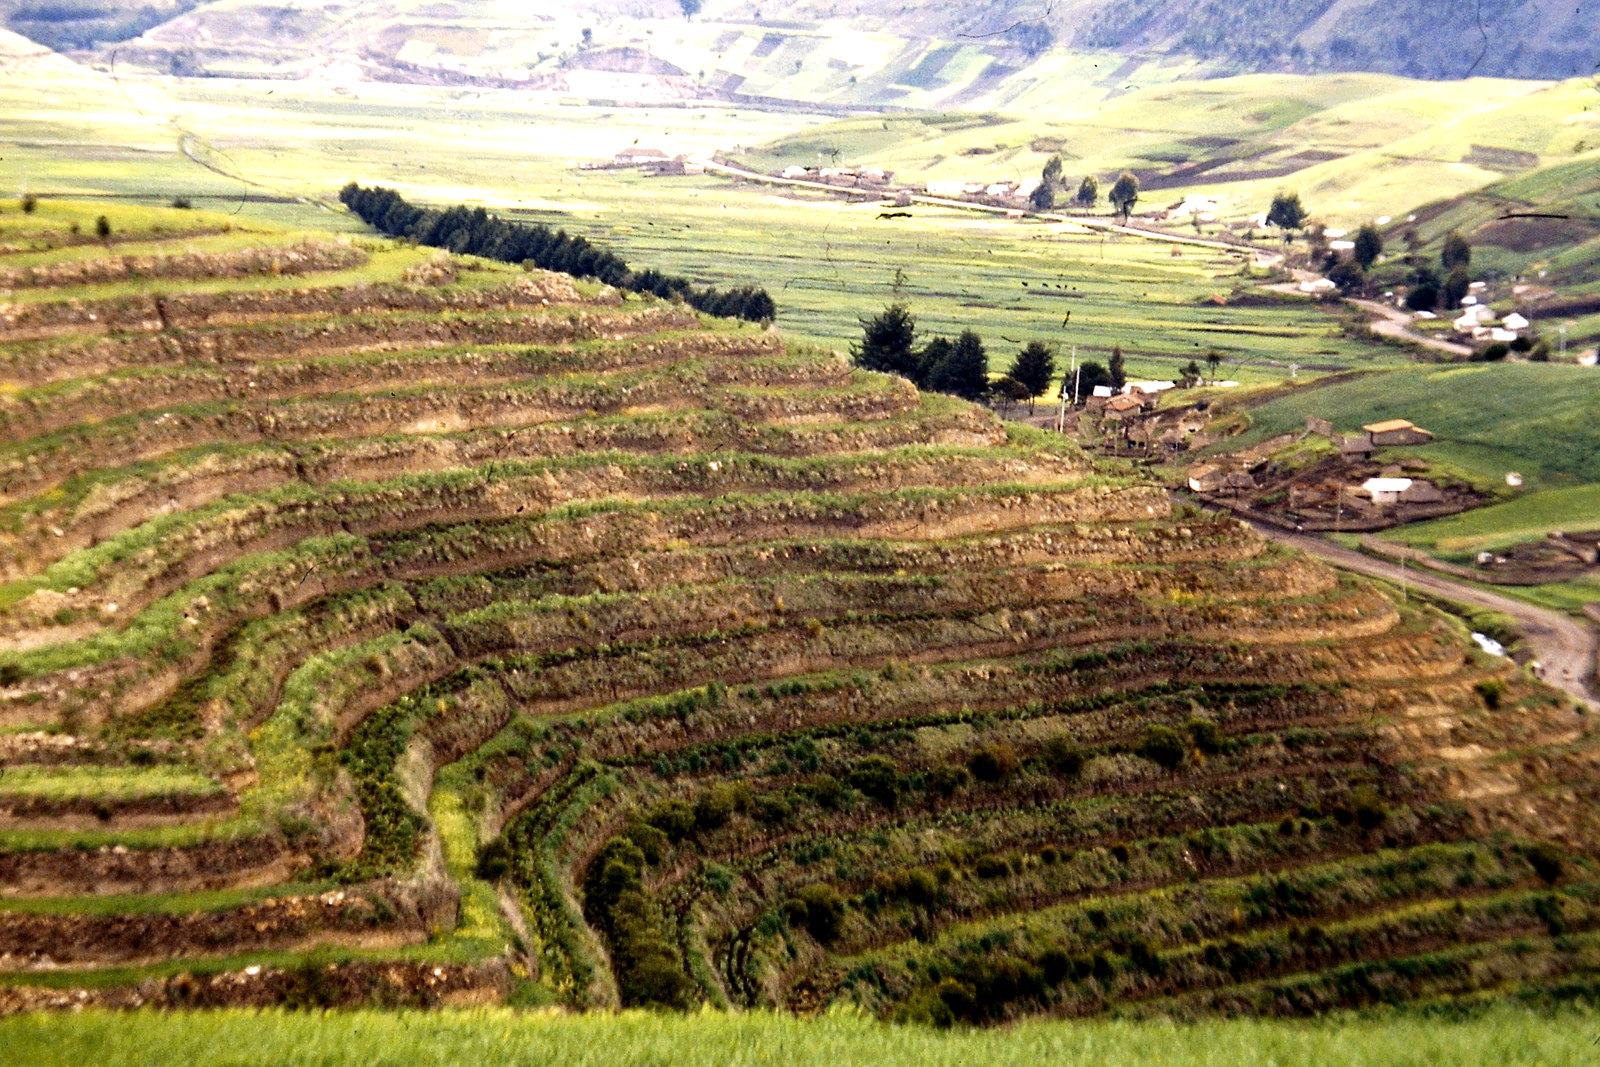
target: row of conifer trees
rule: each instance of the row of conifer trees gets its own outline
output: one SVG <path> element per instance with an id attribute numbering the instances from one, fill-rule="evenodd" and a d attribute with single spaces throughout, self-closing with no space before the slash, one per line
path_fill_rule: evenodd
<path id="1" fill-rule="evenodd" d="M 459 205 L 441 210 L 415 206 L 391 189 L 380 187 L 365 188 L 352 181 L 340 191 L 340 200 L 363 221 L 386 235 L 411 239 L 422 245 L 599 280 L 620 289 L 680 300 L 705 314 L 765 323 L 776 317 L 776 305 L 764 287 L 749 285 L 723 290 L 697 287 L 688 279 L 651 269 L 633 270 L 622 258 L 582 237 L 537 224 L 507 221 L 483 210 Z"/>

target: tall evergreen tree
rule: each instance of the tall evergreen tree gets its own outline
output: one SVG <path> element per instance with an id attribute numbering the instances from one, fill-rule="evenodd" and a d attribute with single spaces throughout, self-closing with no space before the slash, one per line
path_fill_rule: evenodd
<path id="1" fill-rule="evenodd" d="M 1014 359 L 1007 376 L 1015 380 L 1025 389 L 1031 412 L 1035 400 L 1046 392 L 1055 375 L 1055 358 L 1051 347 L 1043 342 L 1033 341 L 1026 344 Z"/>
<path id="2" fill-rule="evenodd" d="M 941 367 L 944 366 L 954 351 L 954 345 L 947 337 L 937 336 L 928 341 L 916 355 L 916 365 L 912 380 L 922 389 L 942 392 L 946 391 L 936 383 Z"/>
<path id="3" fill-rule="evenodd" d="M 1097 201 L 1099 193 L 1099 184 L 1097 178 L 1092 175 L 1085 175 L 1080 183 L 1075 198 L 1077 203 L 1086 207 L 1092 207 Z"/>
<path id="4" fill-rule="evenodd" d="M 974 401 L 981 399 L 989 388 L 987 357 L 981 338 L 969 328 L 963 332 L 940 360 L 926 369 L 925 386 L 931 390 L 950 394 Z"/>
<path id="5" fill-rule="evenodd" d="M 1120 390 L 1127 384 L 1124 355 L 1120 345 L 1114 345 L 1109 362 L 1108 370 L 1111 387 L 1116 390 Z"/>
<path id="6" fill-rule="evenodd" d="M 855 364 L 864 369 L 899 375 L 913 380 L 917 378 L 919 362 L 915 348 L 915 319 L 904 304 L 896 302 L 889 305 L 879 315 L 859 320 L 863 329 L 863 340 L 851 349 Z"/>

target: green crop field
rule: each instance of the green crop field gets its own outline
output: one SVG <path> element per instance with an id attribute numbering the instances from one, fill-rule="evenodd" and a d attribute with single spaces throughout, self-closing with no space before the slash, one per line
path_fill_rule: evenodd
<path id="1" fill-rule="evenodd" d="M 468 1067 L 557 1064 L 567 1067 L 667 1067 L 707 1064 L 784 1064 L 796 1067 L 940 1067 L 1065 1065 L 1195 1067 L 1280 1067 L 1287 1064 L 1337 1064 L 1341 1067 L 1448 1067 L 1482 1061 L 1509 1067 L 1552 1067 L 1588 1062 L 1600 1022 L 1590 1013 L 1527 1014 L 1501 1009 L 1455 1021 L 1412 1016 L 1338 1017 L 1310 1025 L 1246 1020 L 1179 1025 L 1158 1022 L 1036 1022 L 994 1032 L 939 1033 L 912 1027 L 889 1027 L 845 1014 L 808 1021 L 756 1014 L 673 1017 L 629 1012 L 616 1016 L 567 1017 L 499 1010 L 428 1014 L 343 1013 L 339 1014 L 236 1013 L 165 1016 L 88 1013 L 66 1019 L 39 1016 L 0 1020 L 0 1036 L 13 1063 L 30 1067 L 70 1067 L 90 1061 L 109 1067 L 182 1062 L 200 1067 L 270 1064 L 294 1067 L 360 1062 L 378 1067 L 426 1064 Z"/>
<path id="2" fill-rule="evenodd" d="M 72 1067 L 90 1061 L 108 1067 L 181 1061 L 199 1067 L 239 1067 L 264 1063 L 292 1067 L 358 1062 L 378 1067 L 407 1067 L 420 1061 L 441 1067 L 491 1067 L 556 1064 L 566 1067 L 671 1067 L 714 1063 L 742 1067 L 776 1063 L 798 1067 L 965 1067 L 980 1063 L 996 1067 L 1160 1065 L 1164 1067 L 1285 1067 L 1292 1064 L 1337 1064 L 1341 1067 L 1449 1067 L 1478 1061 L 1511 1067 L 1555 1067 L 1589 1062 L 1600 1020 L 1587 1011 L 1540 1015 L 1502 1009 L 1454 1021 L 1405 1015 L 1329 1019 L 1308 1025 L 1238 1020 L 1182 1025 L 1155 1022 L 1026 1023 L 998 1032 L 937 1032 L 919 1028 L 889 1027 L 843 1013 L 811 1022 L 759 1014 L 674 1017 L 632 1012 L 614 1016 L 569 1017 L 495 1010 L 410 1014 L 237 1013 L 133 1016 L 93 1013 L 64 1017 L 35 1016 L 0 1021 L 0 1040 L 18 1067 Z"/>

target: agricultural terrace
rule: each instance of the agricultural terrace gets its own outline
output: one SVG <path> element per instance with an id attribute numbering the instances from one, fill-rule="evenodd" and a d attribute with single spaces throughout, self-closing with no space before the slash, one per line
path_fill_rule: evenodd
<path id="1" fill-rule="evenodd" d="M 1074 447 L 781 335 L 587 283 L 367 238 L 279 231 L 200 211 L 105 208 L 49 200 L 25 218 L 8 210 L 0 352 L 0 1008 L 519 1004 L 857 1010 L 882 1019 L 992 1023 L 1039 1015 L 1302 1015 L 1339 1007 L 1591 994 L 1600 956 L 1594 745 L 1586 720 L 1504 661 L 1481 656 L 1447 616 L 1263 542 L 1230 520 L 1177 508 L 1162 490 L 1099 471 Z M 146 1018 L 131 1049 L 180 1041 Z M 298 1022 L 271 1017 L 258 1039 L 292 1042 Z M 104 215 L 110 232 L 86 243 L 81 222 Z"/>

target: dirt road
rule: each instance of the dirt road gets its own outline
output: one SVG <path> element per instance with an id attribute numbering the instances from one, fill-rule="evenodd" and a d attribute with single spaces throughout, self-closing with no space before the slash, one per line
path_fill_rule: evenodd
<path id="1" fill-rule="evenodd" d="M 1469 356 L 1474 352 L 1470 346 L 1426 336 L 1411 329 L 1411 316 L 1404 311 L 1379 302 L 1352 298 L 1349 303 L 1375 316 L 1370 326 L 1373 333 L 1386 337 L 1400 339 L 1434 350 L 1457 356 Z"/>
<path id="2" fill-rule="evenodd" d="M 1447 599 L 1512 616 L 1541 665 L 1545 681 L 1590 707 L 1600 709 L 1600 693 L 1594 686 L 1595 659 L 1600 652 L 1600 637 L 1594 628 L 1579 620 L 1453 580 L 1444 575 L 1373 558 L 1314 537 L 1262 525 L 1251 524 L 1262 534 L 1346 569 L 1391 581 Z"/>

